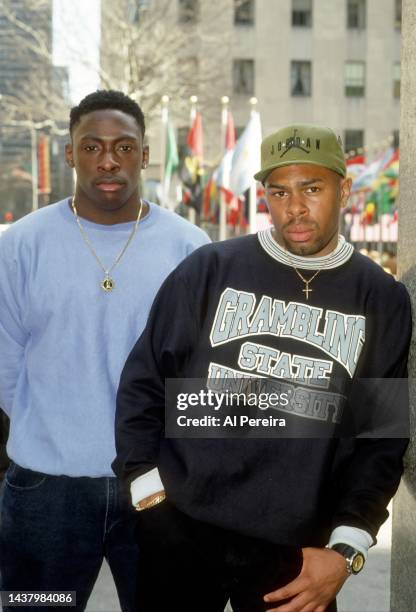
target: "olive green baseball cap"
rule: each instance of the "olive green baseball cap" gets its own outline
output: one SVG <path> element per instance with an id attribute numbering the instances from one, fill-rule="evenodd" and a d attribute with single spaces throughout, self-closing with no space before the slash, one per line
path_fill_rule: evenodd
<path id="1" fill-rule="evenodd" d="M 322 166 L 334 171 L 344 177 L 346 176 L 346 163 L 341 139 L 334 131 L 329 128 L 306 124 L 295 124 L 285 127 L 265 138 L 261 145 L 261 170 L 254 175 L 254 179 L 264 183 L 269 173 L 276 168 L 296 164 L 312 164 Z"/>

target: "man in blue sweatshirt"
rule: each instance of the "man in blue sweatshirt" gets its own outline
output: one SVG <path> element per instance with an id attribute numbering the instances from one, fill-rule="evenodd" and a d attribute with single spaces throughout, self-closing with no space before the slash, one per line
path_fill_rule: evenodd
<path id="1" fill-rule="evenodd" d="M 229 597 L 235 612 L 331 612 L 336 609 L 335 596 L 348 576 L 360 572 L 400 479 L 407 432 L 407 393 L 404 381 L 411 330 L 410 301 L 404 286 L 354 249 L 339 233 L 339 211 L 347 202 L 351 186 L 340 141 L 331 129 L 308 125 L 294 125 L 283 128 L 262 141 L 262 168 L 255 176 L 264 184 L 273 228 L 251 235 L 202 247 L 181 263 L 162 285 L 151 311 L 147 326 L 130 355 L 122 374 L 117 402 L 116 471 L 131 487 L 132 501 L 139 510 L 143 588 L 140 593 L 139 612 L 222 612 Z M 227 408 L 230 390 L 239 403 Z"/>
<path id="2" fill-rule="evenodd" d="M 0 591 L 76 591 L 76 610 L 84 609 L 105 556 L 110 566 L 123 610 L 134 611 L 137 582 L 136 572 L 137 548 L 133 535 L 135 514 L 120 489 L 110 465 L 115 453 L 114 432 L 115 396 L 122 366 L 135 340 L 144 327 L 153 298 L 165 277 L 192 251 L 209 240 L 203 232 L 176 215 L 140 198 L 139 186 L 141 171 L 148 165 L 149 151 L 144 143 L 145 125 L 141 107 L 119 91 L 98 91 L 87 96 L 70 113 L 71 143 L 67 145 L 66 160 L 77 173 L 75 195 L 24 217 L 7 230 L 0 239 L 0 403 L 10 418 L 10 433 L 7 449 L 11 462 L 1 490 L 0 523 Z"/>

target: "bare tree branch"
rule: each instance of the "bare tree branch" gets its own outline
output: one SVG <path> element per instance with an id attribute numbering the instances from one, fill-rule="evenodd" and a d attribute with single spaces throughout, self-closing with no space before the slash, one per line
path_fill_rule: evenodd
<path id="1" fill-rule="evenodd" d="M 102 0 L 102 25 L 101 66 L 106 75 L 101 77 L 103 85 L 116 87 L 135 97 L 150 120 L 160 113 L 160 99 L 163 94 L 169 95 L 172 109 L 180 122 L 187 123 L 189 115 L 189 95 L 198 94 L 200 109 L 207 113 L 218 106 L 218 92 L 221 88 L 220 83 L 227 81 L 223 67 L 231 46 L 226 37 L 221 37 L 222 20 L 224 9 L 223 3 L 215 4 L 206 0 L 184 3 L 184 12 L 178 14 L 177 3 L 164 0 L 154 0 L 146 4 L 146 8 L 139 7 L 135 12 L 131 10 L 133 4 L 128 0 Z M 203 10 L 205 19 L 198 18 Z"/>

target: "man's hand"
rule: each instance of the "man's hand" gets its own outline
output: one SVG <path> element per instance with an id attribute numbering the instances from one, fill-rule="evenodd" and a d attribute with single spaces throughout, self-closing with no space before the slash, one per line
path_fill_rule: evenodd
<path id="1" fill-rule="evenodd" d="M 346 561 L 342 555 L 330 549 L 312 548 L 302 548 L 303 562 L 301 573 L 293 581 L 281 588 L 264 596 L 264 601 L 272 603 L 282 600 L 292 599 L 289 603 L 285 603 L 269 609 L 269 612 L 324 612 L 326 608 L 335 598 L 348 576 Z"/>

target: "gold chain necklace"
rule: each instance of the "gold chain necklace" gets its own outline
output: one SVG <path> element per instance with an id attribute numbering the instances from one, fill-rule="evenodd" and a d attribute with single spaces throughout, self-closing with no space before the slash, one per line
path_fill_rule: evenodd
<path id="1" fill-rule="evenodd" d="M 111 292 L 115 286 L 115 281 L 110 276 L 110 274 L 120 261 L 134 237 L 137 231 L 141 216 L 143 205 L 141 198 L 140 200 L 140 205 L 138 215 L 136 221 L 128 238 L 124 246 L 114 261 L 112 265 L 108 268 L 105 267 L 95 250 L 84 229 L 81 223 L 78 215 L 74 197 L 73 196 L 71 206 L 82 237 L 84 241 L 104 273 L 104 278 L 100 283 L 100 287 L 106 292 Z"/>
<path id="2" fill-rule="evenodd" d="M 296 267 L 292 264 L 293 269 L 305 284 L 305 288 L 302 291 L 306 294 L 306 298 L 307 302 L 309 298 L 309 293 L 313 292 L 313 291 L 310 287 L 309 289 L 309 284 L 314 280 L 321 270 L 319 268 L 309 279 L 305 279 L 304 277 Z"/>
<path id="3" fill-rule="evenodd" d="M 286 249 L 286 254 L 290 264 L 296 273 L 299 277 L 304 283 L 306 287 L 301 291 L 306 294 L 306 298 L 307 302 L 309 298 L 309 293 L 313 292 L 313 290 L 309 287 L 310 283 L 314 280 L 321 270 L 322 268 L 318 269 L 309 279 L 306 279 L 297 268 L 291 258 L 287 250 Z"/>

